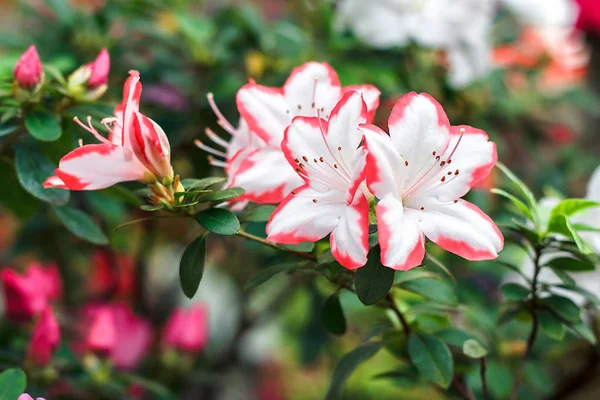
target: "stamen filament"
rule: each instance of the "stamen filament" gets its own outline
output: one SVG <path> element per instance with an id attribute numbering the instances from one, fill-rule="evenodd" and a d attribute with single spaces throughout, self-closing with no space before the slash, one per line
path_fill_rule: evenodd
<path id="1" fill-rule="evenodd" d="M 200 140 L 196 139 L 194 143 L 197 147 L 213 155 L 221 157 L 226 158 L 226 154 L 220 151 L 214 149 L 210 147 L 203 144 Z"/>

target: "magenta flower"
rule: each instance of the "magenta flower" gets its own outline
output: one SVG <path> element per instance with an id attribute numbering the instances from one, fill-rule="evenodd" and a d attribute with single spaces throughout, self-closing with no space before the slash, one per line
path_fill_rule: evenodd
<path id="1" fill-rule="evenodd" d="M 174 310 L 166 325 L 163 337 L 163 342 L 168 346 L 184 351 L 193 352 L 197 352 L 203 349 L 207 345 L 209 333 L 206 309 L 203 305 L 195 305 L 186 310 L 182 308 Z"/>
<path id="2" fill-rule="evenodd" d="M 95 61 L 86 66 L 91 70 L 87 84 L 90 89 L 95 89 L 103 85 L 107 85 L 110 66 L 110 55 L 106 49 L 102 49 Z"/>
<path id="3" fill-rule="evenodd" d="M 600 35 L 600 3 L 596 0 L 575 0 L 579 7 L 578 18 L 576 24 L 577 28 L 581 29 L 581 30 L 593 32 Z"/>
<path id="4" fill-rule="evenodd" d="M 23 394 L 19 396 L 17 400 L 34 400 L 28 393 L 23 393 Z M 46 400 L 43 398 L 39 397 L 35 399 L 36 400 Z"/>
<path id="5" fill-rule="evenodd" d="M 60 343 L 60 331 L 58 323 L 50 307 L 48 305 L 41 314 L 40 318 L 33 331 L 32 337 L 28 351 L 28 358 L 34 361 L 37 365 L 42 366 L 47 365 L 51 360 L 53 353 Z"/>
<path id="6" fill-rule="evenodd" d="M 306 184 L 291 192 L 272 214 L 267 227 L 267 240 L 278 243 L 289 244 L 297 244 L 303 242 L 314 242 L 330 234 L 331 251 L 336 260 L 348 269 L 354 269 L 366 264 L 368 249 L 368 219 L 369 209 L 367 196 L 372 197 L 362 184 L 365 178 L 366 152 L 360 145 L 364 135 L 358 128 L 360 124 L 367 121 L 368 109 L 360 93 L 352 91 L 346 93 L 330 113 L 328 121 L 317 117 L 296 117 L 285 131 L 282 147 L 285 157 Z"/>
<path id="7" fill-rule="evenodd" d="M 42 78 L 43 72 L 43 68 L 38 55 L 35 45 L 31 45 L 21 56 L 15 66 L 13 75 L 15 80 L 22 89 L 32 89 L 39 83 Z"/>
<path id="8" fill-rule="evenodd" d="M 473 186 L 488 176 L 497 161 L 496 145 L 489 141 L 486 132 L 467 126 L 451 126 L 441 105 L 428 94 L 417 94 L 413 92 L 402 97 L 393 108 L 388 122 L 390 131 L 389 135 L 373 125 L 362 125 L 365 138 L 365 146 L 368 152 L 366 174 L 367 184 L 371 192 L 380 199 L 376 208 L 381 260 L 384 265 L 397 270 L 407 270 L 421 264 L 425 253 L 425 236 L 446 250 L 470 260 L 485 260 L 494 259 L 503 247 L 503 237 L 492 220 L 476 206 L 461 199 Z"/>

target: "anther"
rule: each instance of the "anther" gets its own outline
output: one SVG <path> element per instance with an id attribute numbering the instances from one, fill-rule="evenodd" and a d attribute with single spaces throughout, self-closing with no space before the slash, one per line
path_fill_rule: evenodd
<path id="1" fill-rule="evenodd" d="M 298 193 L 294 191 L 290 192 L 294 195 L 295 195 Z"/>
<path id="2" fill-rule="evenodd" d="M 420 210 L 423 211 L 424 209 L 424 207 L 421 207 Z"/>
<path id="3" fill-rule="evenodd" d="M 320 157 L 319 160 L 320 162 L 324 162 L 324 158 L 322 157 Z"/>
<path id="4" fill-rule="evenodd" d="M 454 175 L 458 175 L 459 174 L 459 170 L 457 169 L 454 173 Z"/>
<path id="5" fill-rule="evenodd" d="M 304 169 L 305 167 L 306 166 L 302 163 L 299 164 L 300 169 Z"/>
<path id="6" fill-rule="evenodd" d="M 447 175 L 452 175 L 452 171 L 448 171 Z"/>
<path id="7" fill-rule="evenodd" d="M 302 158 L 306 163 L 308 160 L 309 159 L 305 156 L 302 156 Z"/>
<path id="8" fill-rule="evenodd" d="M 315 108 L 315 104 L 314 102 L 311 104 L 311 108 Z"/>
<path id="9" fill-rule="evenodd" d="M 405 161 L 405 166 L 408 166 L 409 163 L 407 162 L 409 161 Z"/>
<path id="10" fill-rule="evenodd" d="M 299 110 L 303 109 L 302 108 L 300 104 L 297 105 L 298 109 Z"/>
<path id="11" fill-rule="evenodd" d="M 340 145 L 338 148 L 338 151 L 341 151 L 342 149 L 342 148 Z"/>
<path id="12" fill-rule="evenodd" d="M 457 203 L 458 201 L 459 200 L 454 200 L 454 203 Z"/>
<path id="13" fill-rule="evenodd" d="M 432 154 L 434 156 L 436 156 L 436 151 L 433 151 Z"/>
<path id="14" fill-rule="evenodd" d="M 317 199 L 313 199 L 312 201 L 313 203 L 317 203 Z"/>
<path id="15" fill-rule="evenodd" d="M 436 156 L 436 160 L 439 161 L 441 157 L 440 156 Z"/>
<path id="16" fill-rule="evenodd" d="M 441 178 L 441 182 L 443 182 L 447 179 L 446 178 L 445 176 Z"/>
<path id="17" fill-rule="evenodd" d="M 316 158 L 312 160 L 315 161 L 313 162 L 318 163 L 318 160 Z"/>
<path id="18" fill-rule="evenodd" d="M 447 162 L 447 164 L 451 164 L 452 160 L 450 159 L 448 159 Z"/>
<path id="19" fill-rule="evenodd" d="M 440 166 L 441 167 L 442 167 L 447 163 L 445 161 L 441 161 Z"/>
<path id="20" fill-rule="evenodd" d="M 336 168 L 338 168 L 337 164 L 333 164 L 334 168 L 338 169 Z"/>
<path id="21" fill-rule="evenodd" d="M 294 158 L 296 159 L 294 160 L 296 163 L 300 163 L 300 162 L 298 158 Z"/>

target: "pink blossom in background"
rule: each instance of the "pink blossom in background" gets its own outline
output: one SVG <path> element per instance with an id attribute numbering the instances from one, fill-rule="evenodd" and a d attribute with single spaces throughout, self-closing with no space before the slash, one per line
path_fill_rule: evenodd
<path id="1" fill-rule="evenodd" d="M 579 12 L 576 24 L 577 28 L 586 31 L 595 32 L 596 34 L 600 34 L 600 1 L 596 0 L 575 0 L 579 7 Z"/>
<path id="2" fill-rule="evenodd" d="M 27 269 L 25 273 L 21 275 L 12 269 L 6 268 L 0 272 L 0 279 L 3 285 L 6 308 L 6 313 L 9 318 L 18 321 L 29 320 L 35 315 L 41 312 L 45 308 L 48 301 L 59 297 L 61 293 L 62 287 L 57 267 L 53 264 L 45 268 L 40 263 L 32 263 Z"/>
<path id="3" fill-rule="evenodd" d="M 28 358 L 32 360 L 38 365 L 42 366 L 48 364 L 52 358 L 52 354 L 59 344 L 60 342 L 60 330 L 57 321 L 51 308 L 48 305 L 41 314 L 40 318 L 33 331 L 33 332 L 28 352 Z"/>
<path id="4" fill-rule="evenodd" d="M 17 400 L 34 400 L 28 393 L 23 393 L 23 394 L 19 396 Z M 39 397 L 35 399 L 36 400 L 46 400 L 43 398 Z"/>
<path id="5" fill-rule="evenodd" d="M 110 55 L 106 49 L 103 48 L 93 63 L 88 64 L 88 66 L 91 70 L 91 74 L 87 82 L 89 88 L 94 89 L 107 84 L 110 67 Z"/>
<path id="6" fill-rule="evenodd" d="M 43 68 L 38 55 L 35 45 L 31 45 L 20 57 L 14 69 L 14 78 L 21 88 L 29 89 L 33 88 L 40 80 L 43 72 Z"/>
<path id="7" fill-rule="evenodd" d="M 163 341 L 166 345 L 180 350 L 194 352 L 202 350 L 207 344 L 209 334 L 207 312 L 206 308 L 202 305 L 197 305 L 186 309 L 181 308 L 174 310 L 167 323 L 163 337 Z"/>

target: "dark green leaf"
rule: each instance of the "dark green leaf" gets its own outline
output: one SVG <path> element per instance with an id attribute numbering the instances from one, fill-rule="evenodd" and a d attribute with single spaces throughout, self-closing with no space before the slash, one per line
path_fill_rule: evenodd
<path id="1" fill-rule="evenodd" d="M 468 340 L 464 342 L 462 349 L 464 354 L 471 358 L 477 359 L 485 357 L 489 352 L 476 340 L 472 339 L 468 339 Z"/>
<path id="2" fill-rule="evenodd" d="M 164 208 L 164 205 L 151 205 L 145 204 L 140 206 L 140 209 L 144 211 L 151 212 L 158 211 Z"/>
<path id="3" fill-rule="evenodd" d="M 203 275 L 206 249 L 206 234 L 203 234 L 191 242 L 186 248 L 181 258 L 179 272 L 181 286 L 184 293 L 190 299 L 194 296 L 198 288 Z"/>
<path id="4" fill-rule="evenodd" d="M 597 341 L 596 337 L 593 331 L 582 321 L 577 321 L 579 322 L 570 323 L 568 327 L 574 331 L 582 338 L 586 340 L 592 344 L 595 345 Z"/>
<path id="5" fill-rule="evenodd" d="M 371 358 L 380 350 L 383 345 L 383 342 L 370 342 L 360 346 L 343 356 L 338 363 L 333 374 L 329 389 L 324 400 L 331 400 L 340 399 L 341 397 L 343 386 L 345 382 L 359 365 Z"/>
<path id="6" fill-rule="evenodd" d="M 260 206 L 254 209 L 243 219 L 247 222 L 264 222 L 268 221 L 273 211 L 275 210 L 276 206 L 268 205 L 263 205 L 265 206 Z"/>
<path id="7" fill-rule="evenodd" d="M 570 275 L 565 272 L 560 270 L 556 270 L 552 269 L 552 270 L 557 277 L 564 283 L 564 285 L 571 287 L 576 285 L 575 281 Z"/>
<path id="8" fill-rule="evenodd" d="M 378 244 L 369 252 L 367 264 L 359 269 L 355 276 L 355 283 L 357 294 L 361 302 L 366 305 L 373 305 L 385 297 L 392 286 L 394 279 L 394 270 L 393 270 L 382 265 L 380 259 L 380 248 Z"/>
<path id="9" fill-rule="evenodd" d="M 205 189 L 211 186 L 216 184 L 225 182 L 227 178 L 225 177 L 208 177 L 201 179 L 183 179 L 181 182 L 186 190 L 194 189 L 198 189 L 200 190 Z"/>
<path id="10" fill-rule="evenodd" d="M 272 278 L 276 275 L 283 272 L 287 272 L 302 268 L 308 264 L 305 263 L 282 263 L 284 264 L 279 264 L 260 269 L 256 274 L 245 283 L 244 289 L 247 290 L 254 288 L 266 282 Z"/>
<path id="11" fill-rule="evenodd" d="M 346 331 L 346 321 L 337 292 L 326 299 L 322 309 L 321 318 L 324 325 L 328 330 L 330 332 L 336 335 L 343 335 Z"/>
<path id="12" fill-rule="evenodd" d="M 25 117 L 25 125 L 29 133 L 38 140 L 45 141 L 54 141 L 59 139 L 62 134 L 62 129 L 55 115 L 46 111 L 35 111 L 28 113 Z"/>
<path id="13" fill-rule="evenodd" d="M 96 223 L 90 216 L 82 211 L 66 206 L 53 206 L 53 209 L 57 216 L 67 228 L 70 231 L 75 235 L 85 240 L 95 244 L 102 245 L 108 244 L 109 240 Z"/>
<path id="14" fill-rule="evenodd" d="M 0 197 L 0 204 L 7 209 L 11 210 L 15 215 L 21 218 L 26 218 L 31 216 L 38 211 L 41 205 L 40 201 L 36 198 L 32 197 L 28 192 L 24 190 L 18 179 L 11 161 L 10 159 L 0 159 L 0 187 L 11 188 L 11 190 L 6 190 Z"/>
<path id="15" fill-rule="evenodd" d="M 16 368 L 10 368 L 0 373 L 0 400 L 16 400 L 19 396 L 25 392 L 26 388 L 26 376 L 24 372 L 20 369 Z"/>
<path id="16" fill-rule="evenodd" d="M 517 304 L 519 305 L 515 305 L 507 307 L 502 309 L 498 318 L 497 323 L 498 325 L 502 325 L 507 323 L 514 319 L 515 318 L 524 311 L 521 304 Z"/>
<path id="17" fill-rule="evenodd" d="M 216 234 L 223 235 L 233 235 L 238 233 L 240 229 L 240 223 L 236 216 L 228 210 L 221 208 L 211 208 L 199 212 L 195 214 L 196 221 L 206 229 Z"/>
<path id="18" fill-rule="evenodd" d="M 553 285 L 553 287 L 561 288 L 562 289 L 571 291 L 579 294 L 583 296 L 589 300 L 591 302 L 598 306 L 600 306 L 600 298 L 595 294 L 581 287 L 575 286 L 575 281 L 573 285 Z"/>
<path id="19" fill-rule="evenodd" d="M 439 303 L 453 306 L 457 304 L 458 300 L 450 287 L 441 280 L 429 278 L 423 278 L 419 279 L 408 281 L 401 284 L 400 287 L 404 289 L 418 294 L 426 298 Z"/>
<path id="20" fill-rule="evenodd" d="M 423 378 L 439 385 L 444 388 L 448 388 L 452 378 L 454 366 L 453 365 L 453 359 L 450 351 L 444 342 L 434 336 L 419 334 L 414 334 L 409 337 L 408 344 L 408 351 L 412 362 L 419 371 Z"/>
<path id="21" fill-rule="evenodd" d="M 571 300 L 565 297 L 557 296 L 558 295 L 553 295 L 546 298 L 542 299 L 542 303 L 549 308 L 559 316 L 567 321 L 575 322 L 580 320 L 580 310 L 578 306 Z"/>
<path id="22" fill-rule="evenodd" d="M 464 344 L 467 340 L 474 339 L 474 337 L 468 333 L 458 329 L 452 328 L 449 328 L 438 331 L 434 335 L 450 345 L 462 348 Z"/>
<path id="23" fill-rule="evenodd" d="M 14 132 L 18 129 L 19 125 L 16 122 L 11 121 L 0 124 L 0 137 L 2 137 L 10 134 Z"/>
<path id="24" fill-rule="evenodd" d="M 229 188 L 229 189 L 214 191 L 209 193 L 201 194 L 196 198 L 197 201 L 202 202 L 210 202 L 219 203 L 231 200 L 243 194 L 244 190 L 240 188 Z"/>
<path id="25" fill-rule="evenodd" d="M 549 337 L 556 340 L 562 340 L 565 334 L 565 328 L 559 318 L 555 314 L 545 310 L 541 310 L 536 313 L 540 326 L 541 330 Z"/>
<path id="26" fill-rule="evenodd" d="M 595 265 L 593 263 L 569 257 L 562 258 L 556 258 L 549 261 L 545 265 L 550 267 L 555 270 L 568 271 L 574 272 L 587 271 L 592 271 L 595 269 Z"/>
<path id="27" fill-rule="evenodd" d="M 530 293 L 530 289 L 527 288 L 519 284 L 513 283 L 508 283 L 501 287 L 502 294 L 509 300 L 513 300 L 517 301 L 528 297 Z"/>
<path id="28" fill-rule="evenodd" d="M 48 177 L 54 174 L 54 168 L 52 164 L 39 150 L 37 146 L 26 143 L 21 143 L 15 147 L 15 165 L 19 181 L 22 187 L 33 196 L 43 201 L 58 205 L 63 205 L 67 203 L 71 193 L 67 190 L 53 188 L 49 189 L 43 188 L 43 184 Z"/>
<path id="29" fill-rule="evenodd" d="M 310 242 L 304 242 L 302 243 L 290 245 L 281 245 L 282 247 L 298 252 L 308 253 L 312 251 L 315 247 L 314 243 Z"/>

